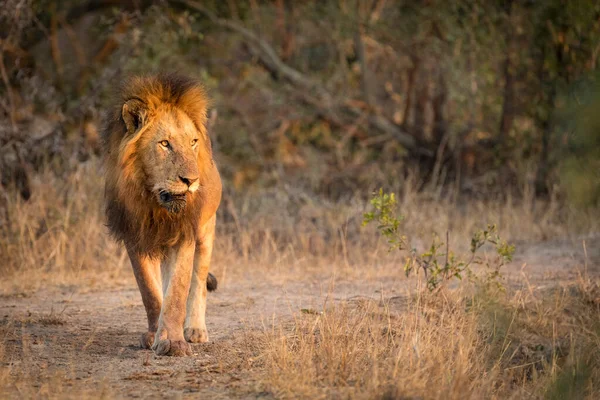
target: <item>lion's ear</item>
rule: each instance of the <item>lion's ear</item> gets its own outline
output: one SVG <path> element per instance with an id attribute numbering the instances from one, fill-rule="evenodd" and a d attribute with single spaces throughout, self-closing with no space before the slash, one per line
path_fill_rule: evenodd
<path id="1" fill-rule="evenodd" d="M 122 116 L 127 128 L 127 133 L 132 134 L 138 131 L 145 124 L 148 112 L 146 105 L 142 101 L 138 99 L 133 99 L 126 101 L 122 108 Z"/>

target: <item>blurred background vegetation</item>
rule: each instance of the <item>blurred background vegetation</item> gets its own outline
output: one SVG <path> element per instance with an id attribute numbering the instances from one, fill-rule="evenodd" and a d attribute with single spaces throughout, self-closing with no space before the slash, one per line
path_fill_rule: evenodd
<path id="1" fill-rule="evenodd" d="M 552 197 L 581 208 L 596 207 L 600 200 L 600 87 L 598 71 L 600 48 L 600 2 L 593 0 L 457 0 L 349 0 L 315 1 L 269 0 L 226 1 L 4 0 L 0 12 L 0 165 L 4 191 L 17 189 L 25 200 L 32 194 L 30 179 L 49 167 L 57 176 L 66 175 L 79 163 L 94 162 L 102 152 L 98 134 L 104 110 L 118 84 L 127 74 L 174 70 L 200 78 L 211 94 L 210 130 L 220 167 L 230 192 L 286 185 L 336 200 L 362 193 L 366 197 L 379 185 L 399 189 L 407 178 L 418 181 L 418 188 L 459 200 L 462 196 L 493 197 Z"/>

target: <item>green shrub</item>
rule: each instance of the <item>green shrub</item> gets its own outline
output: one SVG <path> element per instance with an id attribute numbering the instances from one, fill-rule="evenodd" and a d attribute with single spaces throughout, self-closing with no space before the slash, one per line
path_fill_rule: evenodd
<path id="1" fill-rule="evenodd" d="M 486 285 L 493 284 L 499 287 L 500 268 L 506 263 L 511 261 L 515 249 L 513 245 L 508 244 L 500 238 L 495 225 L 488 225 L 486 229 L 478 231 L 472 236 L 470 246 L 470 255 L 465 259 L 458 256 L 449 248 L 448 232 L 444 243 L 437 234 L 432 238 L 431 243 L 427 250 L 421 253 L 411 246 L 407 238 L 400 229 L 403 217 L 396 214 L 396 199 L 393 193 L 384 193 L 382 189 L 372 197 L 370 203 L 373 210 L 364 214 L 363 225 L 373 222 L 377 223 L 378 232 L 387 239 L 389 246 L 389 251 L 403 251 L 408 252 L 404 266 L 404 270 L 407 276 L 420 270 L 424 272 L 427 282 L 427 288 L 432 292 L 445 283 L 453 279 L 462 279 L 465 275 L 472 281 Z M 497 256 L 491 263 L 478 255 L 483 246 L 488 243 L 494 245 Z M 487 272 L 483 277 L 475 275 L 470 267 L 474 265 L 485 265 Z"/>

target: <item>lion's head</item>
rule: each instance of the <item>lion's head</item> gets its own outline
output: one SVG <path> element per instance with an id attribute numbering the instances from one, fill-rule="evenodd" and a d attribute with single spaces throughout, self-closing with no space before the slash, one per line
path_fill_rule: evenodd
<path id="1" fill-rule="evenodd" d="M 131 99 L 124 104 L 122 110 L 123 119 L 127 127 L 127 132 L 134 140 L 138 135 L 136 148 L 139 156 L 138 162 L 144 173 L 144 184 L 147 190 L 155 196 L 158 204 L 171 212 L 180 212 L 185 207 L 187 197 L 198 190 L 200 177 L 199 157 L 203 143 L 200 137 L 202 133 L 187 114 L 178 108 L 166 105 L 150 111 L 137 99 Z"/>
<path id="2" fill-rule="evenodd" d="M 207 169 L 213 164 L 210 143 L 205 127 L 207 99 L 201 86 L 194 80 L 176 75 L 159 75 L 146 77 L 136 77 L 127 81 L 123 87 L 120 98 L 104 131 L 104 137 L 107 154 L 107 170 L 106 191 L 109 226 L 114 234 L 134 246 L 149 251 L 161 241 L 168 245 L 184 236 L 195 233 L 203 195 L 203 184 Z M 156 239 L 146 238 L 153 235 Z"/>

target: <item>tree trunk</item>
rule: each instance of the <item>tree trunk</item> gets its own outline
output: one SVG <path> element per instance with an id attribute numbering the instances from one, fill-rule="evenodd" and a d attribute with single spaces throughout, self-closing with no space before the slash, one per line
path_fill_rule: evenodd
<path id="1" fill-rule="evenodd" d="M 500 120 L 499 137 L 499 143 L 504 146 L 512 128 L 514 119 L 514 79 L 511 60 L 511 52 L 514 34 L 511 23 L 512 7 L 513 0 L 508 0 L 505 5 L 506 14 L 508 23 L 506 37 L 507 49 L 502 69 L 504 78 L 504 87 L 502 111 Z"/>
<path id="2" fill-rule="evenodd" d="M 417 69 L 418 71 L 419 61 L 418 57 L 414 56 L 411 57 L 412 65 L 408 72 L 407 80 L 406 95 L 406 99 L 404 111 L 403 116 L 402 126 L 404 130 L 410 130 L 409 122 L 412 110 L 414 95 L 414 91 Z"/>
<path id="3" fill-rule="evenodd" d="M 447 127 L 445 118 L 444 109 L 447 97 L 447 85 L 442 71 L 438 70 L 438 78 L 435 93 L 432 99 L 433 117 L 433 139 L 436 145 L 439 146 L 445 136 Z"/>
<path id="4" fill-rule="evenodd" d="M 540 162 L 539 162 L 535 180 L 535 190 L 537 195 L 545 195 L 549 193 L 547 182 L 548 175 L 550 171 L 550 159 L 549 154 L 551 150 L 551 138 L 553 127 L 552 120 L 551 120 L 555 106 L 555 101 L 557 90 L 557 83 L 554 81 L 549 83 L 550 85 L 547 98 L 547 107 L 549 111 L 546 117 L 540 125 L 542 129 Z M 562 45 L 554 45 L 554 52 L 556 59 L 557 66 L 559 71 L 565 71 L 564 59 L 564 55 L 562 51 Z M 542 72 L 541 78 L 541 82 L 550 82 L 546 73 Z M 568 77 L 559 73 L 559 77 L 568 83 Z M 545 58 L 545 55 L 542 59 L 542 64 Z M 545 67 L 542 65 L 543 72 Z"/>
<path id="5" fill-rule="evenodd" d="M 358 20 L 354 38 L 354 45 L 356 54 L 361 70 L 361 82 L 364 100 L 369 106 L 373 107 L 375 104 L 372 91 L 372 81 L 366 58 L 364 43 L 362 37 L 364 29 L 362 23 Z"/>

